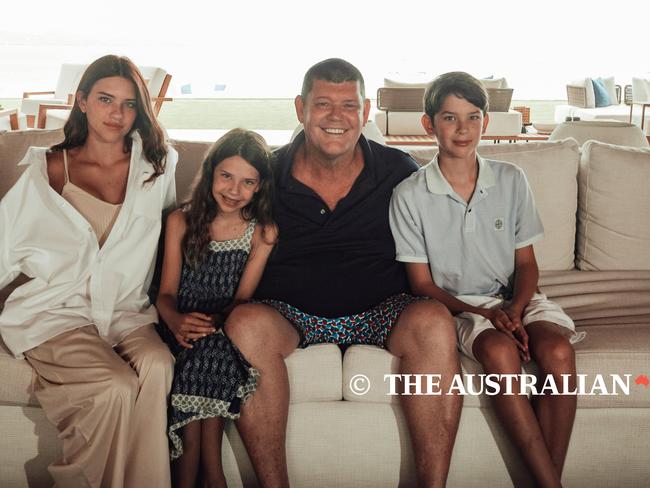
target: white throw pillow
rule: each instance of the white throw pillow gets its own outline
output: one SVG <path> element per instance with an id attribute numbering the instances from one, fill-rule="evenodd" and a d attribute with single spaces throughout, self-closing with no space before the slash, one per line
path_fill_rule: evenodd
<path id="1" fill-rule="evenodd" d="M 648 219 L 650 212 L 650 194 L 647 189 L 650 178 L 650 149 L 631 148 L 606 144 L 594 141 L 588 141 L 583 145 L 579 174 L 579 203 L 577 245 L 577 267 L 582 270 L 650 270 L 650 227 Z"/>
<path id="2" fill-rule="evenodd" d="M 486 89 L 490 88 L 499 89 L 508 88 L 507 80 L 503 77 L 500 78 L 496 78 L 492 79 L 493 78 L 481 79 L 480 81 Z"/>

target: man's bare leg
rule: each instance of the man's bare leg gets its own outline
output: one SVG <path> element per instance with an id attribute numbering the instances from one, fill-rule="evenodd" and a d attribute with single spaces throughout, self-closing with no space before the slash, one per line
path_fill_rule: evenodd
<path id="1" fill-rule="evenodd" d="M 460 364 L 457 349 L 456 330 L 453 318 L 445 307 L 433 301 L 421 301 L 410 304 L 402 313 L 387 342 L 388 351 L 400 358 L 400 372 L 404 374 L 441 374 L 440 388 L 444 393 L 451 385 L 454 374 L 460 373 Z M 458 427 L 462 405 L 462 397 L 443 394 L 439 396 L 401 396 L 401 402 L 412 441 L 419 486 L 426 487 L 444 487 L 446 482 L 454 443 Z"/>
<path id="2" fill-rule="evenodd" d="M 261 373 L 256 392 L 242 409 L 242 415 L 236 424 L 254 467 L 259 482 L 262 487 L 289 487 L 286 457 L 286 430 L 289 401 L 289 390 L 288 377 L 284 359 L 292 353 L 299 343 L 299 335 L 286 319 L 271 307 L 260 304 L 245 304 L 235 308 L 228 319 L 225 328 L 226 334 L 239 349 L 244 356 Z"/>

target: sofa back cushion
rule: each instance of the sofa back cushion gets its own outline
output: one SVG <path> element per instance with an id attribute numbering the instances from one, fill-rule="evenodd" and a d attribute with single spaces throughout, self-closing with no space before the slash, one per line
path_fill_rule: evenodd
<path id="1" fill-rule="evenodd" d="M 209 150 L 213 143 L 208 142 L 185 141 L 177 140 L 170 140 L 170 144 L 178 153 L 178 161 L 175 176 L 177 200 L 179 204 L 189 196 L 192 185 Z"/>
<path id="2" fill-rule="evenodd" d="M 594 140 L 611 144 L 635 147 L 649 147 L 648 141 L 642 130 L 636 125 L 625 122 L 609 120 L 604 121 L 598 120 L 586 121 L 564 122 L 558 125 L 551 133 L 548 140 L 552 141 L 569 138 L 570 137 L 574 139 L 581 145 L 590 140 Z"/>
<path id="3" fill-rule="evenodd" d="M 577 267 L 583 270 L 650 270 L 650 194 L 647 189 L 650 178 L 650 149 L 631 148 L 606 144 L 590 140 L 583 146 L 579 174 L 579 203 L 577 245 Z"/>
<path id="4" fill-rule="evenodd" d="M 0 199 L 2 199 L 6 193 L 15 183 L 27 166 L 17 166 L 24 156 L 30 146 L 45 147 L 49 147 L 63 140 L 63 132 L 60 128 L 56 130 L 23 130 L 0 133 Z"/>
<path id="5" fill-rule="evenodd" d="M 577 192 L 577 174 L 580 157 L 578 143 L 572 139 L 553 142 L 535 142 L 516 144 L 480 145 L 478 151 L 483 158 L 507 161 L 515 164 L 523 169 L 532 189 L 536 205 L 545 230 L 545 237 L 534 246 L 539 268 L 543 270 L 568 270 L 574 268 L 574 257 L 576 226 Z"/>

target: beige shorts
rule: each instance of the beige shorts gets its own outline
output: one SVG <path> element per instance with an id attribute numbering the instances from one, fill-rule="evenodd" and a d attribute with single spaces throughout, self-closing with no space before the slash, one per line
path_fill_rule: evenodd
<path id="1" fill-rule="evenodd" d="M 535 293 L 523 313 L 522 324 L 525 326 L 534 322 L 543 321 L 554 323 L 562 327 L 572 344 L 580 341 L 586 336 L 585 332 L 576 332 L 574 322 L 562 309 L 559 305 L 551 301 L 542 293 Z M 477 314 L 463 312 L 455 317 L 459 349 L 466 355 L 476 360 L 473 351 L 473 344 L 475 340 L 483 331 L 496 328 L 489 320 Z M 500 307 L 504 300 L 500 298 L 485 296 L 465 295 L 455 297 L 469 305 L 486 308 Z"/>

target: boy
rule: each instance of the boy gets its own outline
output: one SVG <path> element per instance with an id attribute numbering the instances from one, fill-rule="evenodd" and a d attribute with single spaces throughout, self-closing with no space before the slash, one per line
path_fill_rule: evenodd
<path id="1" fill-rule="evenodd" d="M 397 249 L 397 260 L 405 262 L 413 294 L 429 296 L 446 305 L 455 316 L 460 350 L 481 363 L 486 374 L 520 374 L 522 362 L 535 359 L 542 375 L 552 374 L 557 383 L 567 373 L 575 384 L 575 355 L 568 336 L 578 339 L 573 322 L 559 307 L 537 291 L 538 270 L 532 244 L 543 237 L 543 228 L 535 208 L 532 193 L 522 170 L 509 163 L 486 160 L 477 155 L 477 147 L 488 122 L 487 93 L 479 81 L 466 73 L 455 72 L 442 75 L 432 82 L 425 94 L 425 112 L 421 121 L 428 134 L 437 136 L 439 152 L 432 162 L 396 186 L 391 203 L 390 223 Z M 493 397 L 496 412 L 540 486 L 559 486 L 575 414 L 576 396 L 539 396 L 533 409 L 524 395 L 499 395 Z M 515 380 L 513 391 L 518 392 L 519 384 Z"/>

